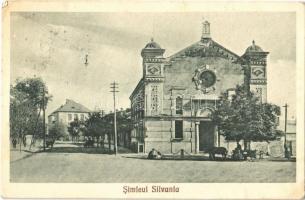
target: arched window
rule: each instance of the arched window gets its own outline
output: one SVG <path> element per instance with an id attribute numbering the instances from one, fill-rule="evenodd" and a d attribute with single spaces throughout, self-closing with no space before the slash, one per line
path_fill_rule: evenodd
<path id="1" fill-rule="evenodd" d="M 183 101 L 182 97 L 177 97 L 176 100 L 176 114 L 183 114 Z"/>

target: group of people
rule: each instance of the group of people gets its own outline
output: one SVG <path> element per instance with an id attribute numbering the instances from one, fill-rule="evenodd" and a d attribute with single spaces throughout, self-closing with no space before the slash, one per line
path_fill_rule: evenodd
<path id="1" fill-rule="evenodd" d="M 13 148 L 16 148 L 17 146 L 18 141 L 16 140 L 18 139 L 14 138 L 12 140 Z M 26 146 L 26 137 L 23 137 L 22 139 L 22 143 L 25 148 Z"/>
<path id="2" fill-rule="evenodd" d="M 96 144 L 96 146 L 104 147 L 104 138 L 98 138 L 98 139 L 91 136 L 85 136 L 84 139 L 84 144 L 90 144 L 88 145 L 93 147 L 94 145 L 95 142 Z"/>
<path id="3" fill-rule="evenodd" d="M 84 140 L 84 147 L 94 147 L 94 138 L 93 138 L 89 136 L 90 137 L 85 137 Z"/>
<path id="4" fill-rule="evenodd" d="M 238 143 L 237 142 L 237 146 L 233 151 L 232 158 L 235 160 L 243 160 L 244 158 L 244 157 L 241 145 Z"/>

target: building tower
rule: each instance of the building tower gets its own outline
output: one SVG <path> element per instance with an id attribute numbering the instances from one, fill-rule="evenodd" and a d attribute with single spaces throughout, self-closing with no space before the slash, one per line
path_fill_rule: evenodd
<path id="1" fill-rule="evenodd" d="M 242 57 L 247 60 L 248 63 L 250 68 L 249 78 L 250 90 L 251 91 L 258 96 L 262 104 L 267 102 L 267 76 L 266 72 L 267 62 L 267 56 L 269 53 L 262 50 L 262 48 L 256 45 L 254 40 L 253 39 L 252 45 L 247 48 L 243 56 Z"/>
<path id="2" fill-rule="evenodd" d="M 145 83 L 145 95 L 146 109 L 145 116 L 149 116 L 156 115 L 162 113 L 163 105 L 162 105 L 164 75 L 164 59 L 163 55 L 166 49 L 162 49 L 159 44 L 157 44 L 152 38 L 151 41 L 142 49 L 141 54 L 143 61 L 143 79 Z"/>

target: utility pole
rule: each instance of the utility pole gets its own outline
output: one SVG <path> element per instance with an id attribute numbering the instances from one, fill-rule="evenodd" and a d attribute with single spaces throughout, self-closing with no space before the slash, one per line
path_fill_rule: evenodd
<path id="1" fill-rule="evenodd" d="M 45 119 L 45 89 L 43 85 L 43 92 L 42 99 L 42 103 L 43 109 L 42 107 L 43 111 L 43 138 L 44 136 L 43 141 L 43 149 L 45 152 L 46 144 L 46 134 Z"/>
<path id="2" fill-rule="evenodd" d="M 120 91 L 117 91 L 118 87 L 118 83 L 115 82 L 115 80 L 112 84 L 111 82 L 111 87 L 109 87 L 113 90 L 109 91 L 113 93 L 114 107 L 114 147 L 115 155 L 117 155 L 117 133 L 116 118 L 116 93 Z"/>
<path id="3" fill-rule="evenodd" d="M 288 106 L 286 102 L 285 106 L 283 106 L 285 109 L 285 120 L 284 133 L 285 131 L 284 140 L 284 145 L 285 153 L 285 157 L 288 158 L 288 154 L 286 140 L 287 125 L 287 110 Z"/>

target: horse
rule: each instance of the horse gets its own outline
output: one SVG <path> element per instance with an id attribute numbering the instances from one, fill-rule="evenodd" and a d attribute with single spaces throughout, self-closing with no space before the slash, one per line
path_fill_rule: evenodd
<path id="1" fill-rule="evenodd" d="M 209 157 L 211 160 L 215 160 L 215 154 L 219 154 L 221 155 L 223 160 L 225 160 L 228 152 L 226 148 L 224 147 L 213 147 L 208 150 L 209 156 Z"/>

